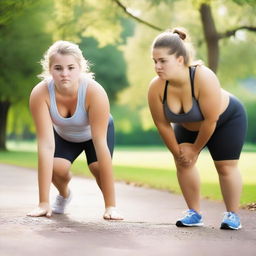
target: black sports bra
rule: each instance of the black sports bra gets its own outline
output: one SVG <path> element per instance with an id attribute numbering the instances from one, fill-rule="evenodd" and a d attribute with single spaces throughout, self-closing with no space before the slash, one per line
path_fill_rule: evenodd
<path id="1" fill-rule="evenodd" d="M 173 113 L 169 108 L 167 102 L 167 87 L 169 83 L 170 82 L 166 81 L 163 99 L 163 103 L 164 113 L 167 120 L 168 121 L 172 123 L 178 123 L 195 122 L 202 121 L 204 118 L 201 112 L 199 104 L 195 97 L 194 92 L 194 78 L 195 74 L 196 66 L 190 66 L 189 69 L 191 87 L 192 95 L 192 106 L 190 110 L 188 112 L 179 114 Z"/>

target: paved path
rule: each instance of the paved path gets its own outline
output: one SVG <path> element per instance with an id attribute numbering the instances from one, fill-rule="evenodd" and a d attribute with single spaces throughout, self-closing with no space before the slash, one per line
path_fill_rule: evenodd
<path id="1" fill-rule="evenodd" d="M 120 183 L 116 183 L 116 188 L 118 205 L 125 217 L 125 221 L 117 222 L 110 222 L 102 220 L 103 208 L 103 200 L 94 180 L 74 177 L 70 185 L 74 196 L 66 215 L 55 215 L 50 218 L 34 218 L 26 217 L 26 213 L 32 209 L 37 203 L 37 179 L 35 170 L 0 164 L 0 256 L 35 256 L 51 256 L 55 255 L 68 256 L 92 255 L 97 256 L 166 256 L 178 255 L 201 256 L 216 255 L 227 256 L 234 255 L 256 256 L 256 212 L 241 210 L 240 214 L 242 218 L 243 229 L 238 231 L 219 230 L 219 226 L 224 208 L 223 203 L 202 200 L 202 212 L 205 213 L 204 218 L 205 227 L 197 228 L 176 228 L 175 222 L 185 208 L 184 202 L 181 196 L 174 195 L 168 192 L 131 186 Z M 52 199 L 57 192 L 53 187 L 50 194 Z"/>

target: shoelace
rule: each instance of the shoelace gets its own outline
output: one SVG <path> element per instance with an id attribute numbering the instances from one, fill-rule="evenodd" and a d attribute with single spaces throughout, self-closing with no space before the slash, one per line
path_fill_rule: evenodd
<path id="1" fill-rule="evenodd" d="M 235 221 L 236 219 L 236 218 L 235 214 L 233 214 L 229 212 L 225 212 L 224 214 L 224 218 L 231 219 L 229 220 Z"/>
<path id="2" fill-rule="evenodd" d="M 195 213 L 195 212 L 187 210 L 188 211 L 184 211 L 183 214 L 186 216 L 184 217 L 189 217 L 197 213 Z"/>
<path id="3" fill-rule="evenodd" d="M 65 201 L 65 199 L 58 196 L 56 199 L 56 204 L 57 206 L 61 206 L 63 201 L 64 199 Z"/>

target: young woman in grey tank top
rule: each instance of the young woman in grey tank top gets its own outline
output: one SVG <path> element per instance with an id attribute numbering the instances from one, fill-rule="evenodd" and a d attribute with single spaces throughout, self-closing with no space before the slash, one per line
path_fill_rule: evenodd
<path id="1" fill-rule="evenodd" d="M 115 202 L 114 180 L 112 170 L 112 156 L 114 144 L 114 127 L 112 118 L 110 114 L 110 109 L 107 95 L 102 86 L 93 79 L 88 67 L 87 62 L 83 56 L 82 52 L 76 44 L 66 41 L 57 41 L 47 51 L 41 63 L 43 67 L 43 73 L 39 76 L 44 79 L 33 88 L 30 98 L 30 107 L 36 128 L 38 147 L 38 167 L 39 189 L 39 206 L 27 214 L 32 217 L 43 216 L 51 216 L 52 212 L 60 214 L 64 213 L 67 205 L 71 200 L 72 194 L 68 186 L 71 177 L 70 168 L 72 163 L 79 155 L 83 151 L 85 151 L 89 168 L 96 180 L 103 194 L 105 205 L 104 219 L 111 220 L 120 220 L 124 218 L 116 211 Z M 59 192 L 52 207 L 50 205 L 49 198 L 49 194 L 51 182 L 55 185 Z"/>
<path id="2" fill-rule="evenodd" d="M 193 226 L 203 226 L 202 217 L 200 210 L 200 188 L 198 172 L 196 168 L 196 164 L 199 153 L 205 146 L 209 149 L 219 176 L 220 185 L 227 211 L 220 225 L 221 229 L 237 229 L 241 228 L 240 220 L 237 214 L 239 205 L 242 184 L 238 166 L 238 162 L 246 134 L 247 123 L 245 110 L 237 98 L 221 88 L 217 77 L 211 70 L 200 63 L 192 66 L 190 52 L 185 41 L 186 33 L 178 28 L 172 31 L 164 32 L 157 36 L 152 45 L 152 55 L 157 75 L 150 83 L 148 95 L 149 106 L 155 124 L 165 144 L 172 154 L 176 165 L 179 184 L 188 207 L 185 216 L 177 221 L 176 225 L 180 227 Z"/>

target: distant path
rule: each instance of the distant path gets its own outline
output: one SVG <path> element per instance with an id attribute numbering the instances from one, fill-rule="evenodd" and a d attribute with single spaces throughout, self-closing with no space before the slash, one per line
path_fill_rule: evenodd
<path id="1" fill-rule="evenodd" d="M 116 189 L 119 208 L 125 216 L 125 222 L 107 222 L 102 219 L 103 209 L 103 200 L 94 180 L 74 177 L 71 183 L 71 187 L 74 197 L 69 207 L 67 215 L 55 215 L 51 218 L 32 218 L 26 217 L 26 213 L 32 209 L 37 203 L 37 184 L 36 171 L 29 169 L 0 164 L 0 256 L 54 256 L 58 255 L 65 256 L 85 256 L 89 255 L 96 256 L 177 256 L 202 256 L 215 255 L 228 256 L 233 255 L 256 256 L 256 212 L 241 210 L 243 229 L 239 231 L 227 231 L 218 229 L 224 210 L 223 204 L 206 200 L 202 200 L 202 211 L 204 215 L 205 228 L 176 228 L 175 223 L 177 218 L 181 216 L 181 212 L 185 209 L 185 204 L 181 196 L 174 195 L 167 192 L 130 186 L 120 183 L 116 183 Z M 56 196 L 56 190 L 52 189 L 51 197 Z"/>

